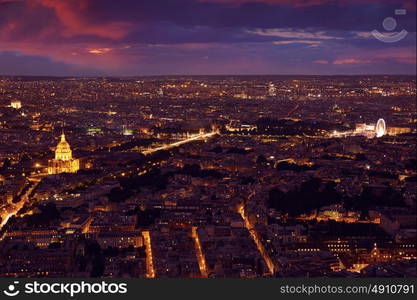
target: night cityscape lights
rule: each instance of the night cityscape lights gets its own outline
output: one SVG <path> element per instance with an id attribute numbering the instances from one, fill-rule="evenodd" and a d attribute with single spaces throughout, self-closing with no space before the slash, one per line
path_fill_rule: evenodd
<path id="1" fill-rule="evenodd" d="M 416 247 L 415 238 L 415 113 L 415 78 L 404 76 L 325 77 L 247 76 L 176 76 L 160 78 L 33 78 L 27 79 L 4 77 L 0 78 L 0 136 L 0 213 L 0 276 L 89 277 L 93 276 L 158 278 L 171 277 L 318 277 L 415 276 Z M 391 91 L 391 96 L 363 92 L 374 86 Z M 20 99 L 20 109 L 10 107 L 10 99 Z M 356 86 L 357 96 L 345 92 Z M 244 93 L 244 98 L 233 96 Z"/>
<path id="2" fill-rule="evenodd" d="M 417 273 L 417 206 L 416 9 L 415 0 L 122 0 L 0 0 L 0 277 L 5 283 L 0 292 L 19 292 L 25 298 L 24 286 L 36 280 L 46 288 L 54 280 L 57 287 L 85 282 L 97 287 L 124 285 L 123 293 L 137 297 L 161 298 L 160 293 L 183 296 L 237 299 L 274 296 L 284 299 L 289 295 L 348 296 L 347 288 L 356 288 L 351 297 L 388 294 L 393 297 L 415 294 Z M 271 278 L 275 280 L 229 281 L 226 289 L 201 280 L 172 288 L 156 278 Z M 124 297 L 129 295 L 103 295 L 93 292 L 62 295 L 70 297 Z M 320 293 L 304 293 L 306 287 L 320 289 Z"/>

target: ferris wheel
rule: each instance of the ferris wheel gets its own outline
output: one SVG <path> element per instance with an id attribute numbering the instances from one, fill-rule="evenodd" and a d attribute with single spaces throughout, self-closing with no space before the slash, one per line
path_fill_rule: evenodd
<path id="1" fill-rule="evenodd" d="M 375 127 L 375 133 L 376 137 L 381 137 L 385 135 L 386 133 L 386 124 L 384 120 L 385 119 L 380 118 L 377 122 L 376 126 Z"/>

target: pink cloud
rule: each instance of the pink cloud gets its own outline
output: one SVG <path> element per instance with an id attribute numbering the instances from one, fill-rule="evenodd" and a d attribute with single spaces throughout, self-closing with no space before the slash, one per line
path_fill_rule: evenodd
<path id="1" fill-rule="evenodd" d="M 53 9 L 58 19 L 64 27 L 63 36 L 89 35 L 93 35 L 106 38 L 115 39 L 119 39 L 124 37 L 129 33 L 131 26 L 128 22 L 115 22 L 113 21 L 97 24 L 87 18 L 86 13 L 89 8 L 89 1 L 83 0 L 67 0 L 63 1 L 49 0 L 30 0 L 30 3 L 34 6 L 39 5 Z"/>
<path id="2" fill-rule="evenodd" d="M 325 60 L 316 60 L 314 61 L 313 62 L 313 63 L 326 65 L 329 64 L 329 61 Z"/>
<path id="3" fill-rule="evenodd" d="M 352 58 L 346 58 L 344 59 L 338 59 L 333 61 L 333 64 L 336 65 L 354 64 L 367 64 L 372 62 L 368 60 L 364 60 Z"/>
<path id="4" fill-rule="evenodd" d="M 374 58 L 375 60 L 382 61 L 391 60 L 400 63 L 412 64 L 416 64 L 416 56 L 415 47 L 399 48 L 395 47 L 391 47 L 386 49 L 375 51 L 371 54 Z"/>
<path id="5" fill-rule="evenodd" d="M 20 18 L 7 18 L 0 28 L 0 51 L 16 51 L 28 55 L 49 57 L 52 61 L 62 62 L 77 66 L 88 67 L 110 70 L 128 66 L 126 59 L 126 45 L 121 43 L 122 38 L 130 33 L 131 27 L 130 23 L 105 20 L 98 21 L 88 17 L 90 1 L 84 0 L 67 0 L 63 1 L 45 0 L 27 0 L 20 12 Z M 33 26 L 33 21 L 32 15 L 42 10 L 50 9 L 54 17 L 44 20 L 45 26 Z M 75 37 L 86 35 L 100 38 L 93 42 L 86 41 L 82 42 L 76 41 Z M 31 34 L 25 34 L 31 31 L 32 27 L 37 29 Z"/>
<path id="6" fill-rule="evenodd" d="M 97 69 L 114 70 L 124 67 L 128 67 L 129 65 L 123 52 L 124 48 L 106 48 L 99 44 L 64 44 L 66 45 L 53 44 L 46 47 L 44 43 L 32 41 L 28 42 L 23 41 L 19 42 L 2 43 L 0 50 L 3 51 L 16 51 L 24 53 L 26 55 L 41 56 L 48 57 L 53 61 L 68 63 L 68 64 L 80 67 L 92 67 Z"/>
<path id="7" fill-rule="evenodd" d="M 162 48 L 171 49 L 176 49 L 188 51 L 203 50 L 214 49 L 225 48 L 230 47 L 226 44 L 214 43 L 179 43 L 175 44 L 171 43 L 169 44 L 149 44 L 148 47 Z"/>
<path id="8" fill-rule="evenodd" d="M 358 3 L 358 4 L 365 3 L 381 3 L 381 0 L 352 0 L 348 1 L 344 0 L 197 0 L 203 2 L 211 2 L 238 5 L 246 3 L 262 3 L 274 5 L 290 5 L 296 7 L 300 7 L 315 6 L 322 5 L 330 3 L 334 3 L 342 5 L 348 5 Z M 414 0 L 386 0 L 385 2 L 397 4 L 402 6 L 405 8 L 415 10 L 415 4 Z"/>
<path id="9" fill-rule="evenodd" d="M 313 32 L 299 29 L 299 30 L 288 28 L 281 28 L 263 29 L 248 30 L 245 32 L 252 34 L 260 36 L 278 37 L 282 38 L 305 39 L 316 39 L 323 40 L 342 39 L 339 37 L 330 35 L 323 31 L 319 31 Z"/>
<path id="10" fill-rule="evenodd" d="M 397 63 L 410 64 L 416 64 L 416 53 L 414 47 L 389 47 L 389 48 L 373 50 L 367 50 L 356 56 L 357 57 L 340 58 L 333 61 L 332 64 L 337 65 L 364 64 L 376 64 L 385 63 L 389 61 Z"/>

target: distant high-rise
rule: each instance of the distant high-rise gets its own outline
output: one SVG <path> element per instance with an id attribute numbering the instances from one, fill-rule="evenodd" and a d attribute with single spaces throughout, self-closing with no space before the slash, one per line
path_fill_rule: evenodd
<path id="1" fill-rule="evenodd" d="M 269 86 L 268 93 L 270 97 L 275 97 L 276 95 L 276 88 L 274 84 L 272 83 L 270 83 Z"/>
<path id="2" fill-rule="evenodd" d="M 79 159 L 73 159 L 72 155 L 72 151 L 68 142 L 66 141 L 64 132 L 62 133 L 60 142 L 58 144 L 55 151 L 55 158 L 48 161 L 48 174 L 71 173 L 76 173 L 79 169 Z"/>

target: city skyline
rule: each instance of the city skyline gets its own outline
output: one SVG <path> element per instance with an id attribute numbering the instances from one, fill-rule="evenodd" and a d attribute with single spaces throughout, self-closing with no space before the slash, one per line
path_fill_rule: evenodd
<path id="1" fill-rule="evenodd" d="M 416 267 L 416 139 L 415 76 L 174 76 L 131 78 L 40 78 L 0 77 L 0 245 L 0 277 L 196 278 L 323 277 L 415 277 Z"/>
<path id="2" fill-rule="evenodd" d="M 416 36 L 416 4 L 408 0 L 139 0 L 0 0 L 0 278 L 100 278 L 103 284 L 116 278 L 277 278 L 275 292 L 284 278 L 415 278 L 417 274 L 417 183 Z M 414 293 L 414 285 L 366 285 L 367 293 Z M 2 290 L 6 295 L 19 292 L 16 279 Z"/>
<path id="3" fill-rule="evenodd" d="M 416 60 L 415 52 L 416 38 L 415 26 L 416 12 L 414 1 L 402 0 L 377 1 L 357 0 L 347 4 L 338 0 L 316 1 L 246 0 L 240 1 L 203 0 L 147 1 L 125 1 L 115 4 L 111 1 L 95 1 L 91 0 L 71 1 L 27 0 L 23 1 L 3 0 L 0 5 L 0 75 L 59 76 L 127 76 L 177 75 L 300 75 L 415 74 Z M 372 35 L 373 30 L 394 35 L 402 30 L 408 31 L 405 38 L 395 43 L 383 43 Z M 383 21 L 387 18 L 393 18 L 397 22 L 390 32 L 384 29 Z M 397 9 L 403 9 L 406 14 L 396 15 Z"/>

